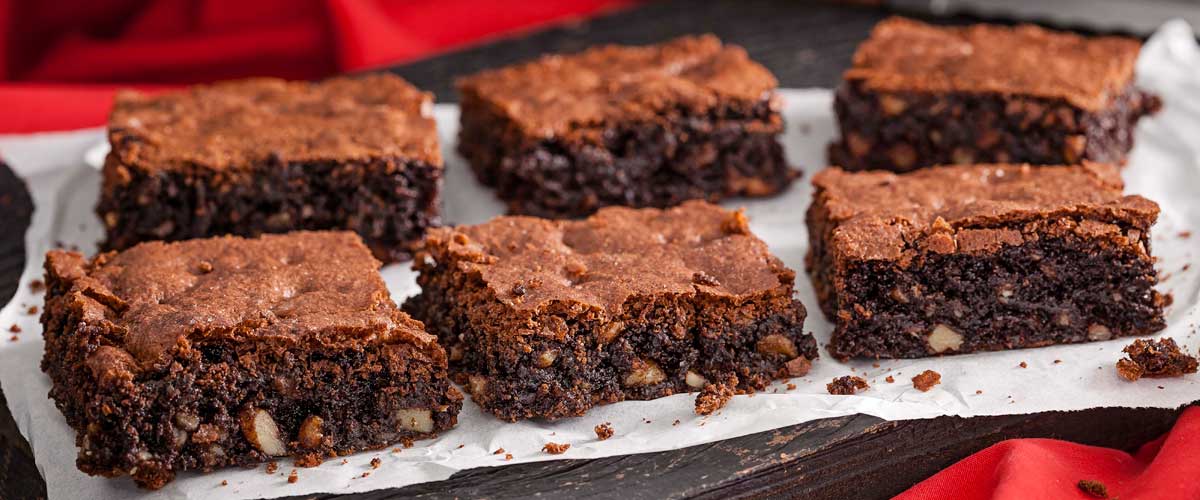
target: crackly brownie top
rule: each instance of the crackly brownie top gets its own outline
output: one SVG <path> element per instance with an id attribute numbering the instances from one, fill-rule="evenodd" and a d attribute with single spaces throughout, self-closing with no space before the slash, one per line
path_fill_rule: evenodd
<path id="1" fill-rule="evenodd" d="M 703 294 L 728 297 L 745 297 L 769 291 L 791 293 L 794 274 L 768 251 L 766 244 L 750 233 L 745 216 L 705 202 L 692 201 L 668 210 L 606 207 L 584 220 L 551 220 L 520 216 L 504 216 L 480 225 L 431 230 L 426 245 L 443 248 L 463 271 L 478 272 L 497 298 L 519 310 L 536 311 L 553 302 L 579 304 L 615 314 L 628 297 L 661 294 Z"/>
<path id="2" fill-rule="evenodd" d="M 1110 100 L 1132 83 L 1140 42 L 1134 39 L 1107 36 L 1090 38 L 1028 25 L 1012 27 L 981 24 L 963 27 L 938 27 L 907 19 L 895 17 L 880 22 L 867 40 L 860 45 L 853 59 L 853 67 L 844 73 L 847 80 L 860 81 L 869 89 L 884 91 L 995 93 L 1064 99 L 1074 105 L 1089 110 L 1105 108 Z"/>
<path id="3" fill-rule="evenodd" d="M 605 45 L 570 55 L 547 55 L 533 61 L 483 72 L 462 79 L 458 84 L 463 93 L 477 96 L 511 119 L 527 134 L 542 137 L 557 135 L 576 127 L 594 126 L 611 121 L 647 119 L 664 112 L 681 108 L 701 112 L 712 109 L 725 100 L 756 102 L 769 98 L 777 83 L 773 75 L 764 67 L 750 59 L 743 48 L 724 45 L 713 35 L 680 37 L 658 45 L 642 46 Z"/>
<path id="4" fill-rule="evenodd" d="M 337 78 L 315 83 L 259 78 L 193 86 L 185 91 L 151 95 L 124 91 L 117 96 L 109 122 L 109 140 L 122 163 L 148 169 L 242 169 L 265 162 L 350 161 L 394 157 L 441 166 L 441 160 L 432 112 L 432 95 L 419 90 L 400 78 L 386 73 L 360 76 Z"/>
<path id="5" fill-rule="evenodd" d="M 78 253 L 55 250 L 47 254 L 47 271 L 70 281 L 69 307 L 80 308 L 85 323 L 111 322 L 122 333 L 113 342 L 143 366 L 159 362 L 176 345 L 215 339 L 260 340 L 308 344 L 315 347 L 378 343 L 410 342 L 428 344 L 435 342 L 418 323 L 396 308 L 377 270 L 380 265 L 354 232 L 297 232 L 285 235 L 265 235 L 257 239 L 222 237 L 173 243 L 145 242 L 126 250 L 102 254 L 89 261 Z"/>
<path id="6" fill-rule="evenodd" d="M 995 249 L 998 245 L 1019 243 L 1021 236 L 1019 227 L 1028 222 L 1062 219 L 1082 220 L 1075 230 L 1097 235 L 1119 232 L 1118 225 L 1129 226 L 1145 231 L 1156 220 L 1159 208 L 1154 202 L 1136 195 L 1124 196 L 1117 166 L 1087 163 L 1076 166 L 983 165 L 935 167 L 902 174 L 881 171 L 849 172 L 836 168 L 829 168 L 817 174 L 812 181 L 818 190 L 814 202 L 823 205 L 830 223 L 836 226 L 833 233 L 834 252 L 853 259 L 892 260 L 901 258 L 906 247 L 920 240 L 939 253 Z"/>

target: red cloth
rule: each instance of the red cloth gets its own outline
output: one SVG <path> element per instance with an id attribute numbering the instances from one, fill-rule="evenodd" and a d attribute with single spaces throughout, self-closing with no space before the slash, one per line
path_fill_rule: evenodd
<path id="1" fill-rule="evenodd" d="M 412 60 L 488 38 L 625 6 L 638 0 L 523 0 L 515 3 L 481 0 L 0 0 L 0 134 L 96 126 L 104 122 L 114 90 L 123 87 L 150 88 L 249 76 L 265 75 L 296 79 L 314 79 L 349 71 Z"/>
<path id="2" fill-rule="evenodd" d="M 1098 481 L 1106 486 L 1109 497 L 1125 500 L 1174 499 L 1200 499 L 1200 455 L 1196 451 L 1200 442 L 1200 408 L 1193 407 L 1186 410 L 1167 435 L 1144 446 L 1133 456 L 1122 451 L 1047 439 L 1025 439 L 1004 441 L 966 458 L 898 496 L 896 500 L 910 500 L 1093 499 L 1078 488 L 1079 480 Z"/>

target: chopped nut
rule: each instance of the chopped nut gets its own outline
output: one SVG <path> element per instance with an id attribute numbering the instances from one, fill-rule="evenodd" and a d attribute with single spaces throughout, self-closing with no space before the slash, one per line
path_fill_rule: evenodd
<path id="1" fill-rule="evenodd" d="M 756 344 L 756 350 L 760 353 L 766 355 L 774 355 L 789 358 L 794 358 L 798 356 L 798 351 L 796 346 L 793 341 L 781 334 L 771 334 L 760 339 Z"/>
<path id="2" fill-rule="evenodd" d="M 708 380 L 703 376 L 690 370 L 685 373 L 685 383 L 690 387 L 698 389 L 702 388 L 708 384 Z"/>
<path id="3" fill-rule="evenodd" d="M 855 376 L 844 376 L 833 379 L 827 386 L 828 393 L 834 395 L 852 395 L 869 388 L 869 386 L 865 379 Z"/>
<path id="4" fill-rule="evenodd" d="M 309 415 L 302 423 L 299 430 L 298 439 L 300 446 L 307 449 L 314 449 L 319 447 L 323 444 L 325 437 L 322 429 L 323 423 L 323 419 L 316 415 Z"/>
<path id="5" fill-rule="evenodd" d="M 632 370 L 625 378 L 623 382 L 625 386 L 643 386 L 657 384 L 665 380 L 666 376 L 657 363 L 653 361 L 639 358 L 635 362 Z"/>
<path id="6" fill-rule="evenodd" d="M 1172 338 L 1165 338 L 1160 340 L 1136 340 L 1122 350 L 1128 355 L 1117 363 L 1118 374 L 1130 381 L 1135 381 L 1144 376 L 1153 378 L 1177 377 L 1187 374 L 1197 373 L 1198 363 L 1196 358 L 1183 352 Z"/>
<path id="7" fill-rule="evenodd" d="M 400 429 L 424 433 L 429 433 L 433 431 L 432 412 L 428 409 L 412 408 L 414 409 L 399 409 L 394 412 L 394 418 Z"/>
<path id="8" fill-rule="evenodd" d="M 913 377 L 912 382 L 914 387 L 922 392 L 927 392 L 934 386 L 940 384 L 941 376 L 938 372 L 931 370 L 925 370 L 925 371 Z"/>
<path id="9" fill-rule="evenodd" d="M 861 157 L 867 155 L 871 150 L 873 145 L 871 141 L 856 133 L 848 133 L 845 137 L 845 142 L 852 155 Z"/>
<path id="10" fill-rule="evenodd" d="M 524 296 L 527 292 L 526 286 L 520 283 L 516 283 L 512 288 L 511 292 L 514 297 L 519 297 Z"/>
<path id="11" fill-rule="evenodd" d="M 548 442 L 543 446 L 543 451 L 547 453 L 556 455 L 564 453 L 569 449 L 571 445 L 566 443 L 558 443 Z"/>
<path id="12" fill-rule="evenodd" d="M 745 214 L 744 209 L 738 209 L 722 222 L 721 229 L 727 234 L 741 234 L 743 235 L 750 234 L 749 225 L 749 221 Z"/>
<path id="13" fill-rule="evenodd" d="M 206 261 L 200 261 L 197 265 L 199 272 L 206 274 L 213 271 L 213 266 L 210 262 Z"/>
<path id="14" fill-rule="evenodd" d="M 1057 325 L 1065 327 L 1071 325 L 1071 318 L 1068 312 L 1064 311 L 1061 311 L 1056 315 L 1055 322 Z"/>
<path id="15" fill-rule="evenodd" d="M 930 347 L 935 353 L 940 353 L 948 351 L 955 351 L 960 348 L 964 340 L 962 335 L 947 325 L 939 323 L 935 325 L 927 339 Z"/>
<path id="16" fill-rule="evenodd" d="M 801 356 L 799 356 L 785 363 L 785 368 L 789 377 L 801 377 L 808 374 L 812 365 L 810 360 Z"/>
<path id="17" fill-rule="evenodd" d="M 456 343 L 450 347 L 449 351 L 448 356 L 449 361 L 458 361 L 462 360 L 465 353 L 465 350 L 461 343 Z"/>
<path id="18" fill-rule="evenodd" d="M 280 437 L 280 433 L 276 423 L 267 411 L 262 409 L 247 408 L 240 414 L 240 421 L 243 434 L 246 439 L 260 451 L 270 456 L 281 456 L 287 454 L 287 448 L 284 442 Z"/>
<path id="19" fill-rule="evenodd" d="M 1078 162 L 1083 156 L 1087 141 L 1086 137 L 1082 135 L 1072 135 L 1065 138 L 1062 151 L 1066 164 L 1073 164 Z"/>
<path id="20" fill-rule="evenodd" d="M 1090 324 L 1087 330 L 1087 336 L 1089 340 L 1097 341 L 1108 340 L 1112 338 L 1112 333 L 1110 329 L 1103 325 L 1097 324 Z"/>
<path id="21" fill-rule="evenodd" d="M 488 385 L 488 381 L 485 377 L 478 375 L 470 375 L 468 379 L 468 383 L 467 387 L 470 393 L 475 396 L 482 396 L 486 391 Z"/>
<path id="22" fill-rule="evenodd" d="M 594 431 L 597 435 L 597 439 L 602 441 L 606 440 L 614 435 L 614 430 L 608 422 L 595 426 Z"/>
<path id="23" fill-rule="evenodd" d="M 915 150 L 910 144 L 899 142 L 892 145 L 888 151 L 888 157 L 894 166 L 902 169 L 906 169 L 915 165 L 917 158 L 917 154 Z"/>
<path id="24" fill-rule="evenodd" d="M 907 102 L 900 98 L 889 94 L 881 94 L 879 97 L 879 104 L 885 115 L 892 116 L 898 115 L 904 112 L 907 107 Z"/>
<path id="25" fill-rule="evenodd" d="M 618 337 L 624 330 L 625 326 L 623 322 L 619 321 L 614 321 L 604 326 L 598 330 L 599 335 L 597 340 L 601 344 L 606 344 L 610 343 Z"/>
<path id="26" fill-rule="evenodd" d="M 549 349 L 542 352 L 535 361 L 535 365 L 540 368 L 547 368 L 554 364 L 559 355 L 558 351 L 554 349 Z"/>
<path id="27" fill-rule="evenodd" d="M 953 164 L 960 165 L 970 165 L 975 163 L 975 153 L 972 149 L 965 147 L 957 147 L 952 151 L 951 156 Z"/>
<path id="28" fill-rule="evenodd" d="M 1095 498 L 1105 499 L 1109 498 L 1106 486 L 1102 482 L 1094 480 L 1080 480 L 1077 484 L 1078 489 L 1084 493 Z"/>
<path id="29" fill-rule="evenodd" d="M 288 483 L 296 483 L 298 480 L 298 471 L 294 468 L 289 474 L 288 478 L 287 479 Z"/>

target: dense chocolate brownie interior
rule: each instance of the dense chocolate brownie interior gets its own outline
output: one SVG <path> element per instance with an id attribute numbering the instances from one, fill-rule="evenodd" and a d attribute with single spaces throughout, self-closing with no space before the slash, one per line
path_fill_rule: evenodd
<path id="1" fill-rule="evenodd" d="M 250 240 L 228 237 L 173 243 L 151 242 L 89 260 L 75 252 L 51 251 L 46 258 L 47 298 L 43 318 L 47 346 L 42 366 L 54 382 L 51 395 L 78 436 L 80 470 L 106 476 L 130 475 L 143 487 L 161 488 L 177 471 L 259 463 L 279 455 L 293 455 L 301 465 L 315 465 L 331 454 L 382 447 L 406 439 L 429 436 L 454 425 L 462 400 L 447 378 L 445 354 L 431 335 L 395 306 L 378 272 L 379 264 L 355 234 L 344 232 L 299 232 Z"/>
<path id="2" fill-rule="evenodd" d="M 582 221 L 555 221 L 526 217 L 502 217 L 482 225 L 432 230 L 416 263 L 422 293 L 406 302 L 405 308 L 428 325 L 450 351 L 453 365 L 466 374 L 472 398 L 486 410 L 506 420 L 534 417 L 554 418 L 580 415 L 593 405 L 629 399 L 648 399 L 701 388 L 735 373 L 743 388 L 762 388 L 773 378 L 793 375 L 816 357 L 815 341 L 801 330 L 806 310 L 792 297 L 794 275 L 748 230 L 744 216 L 701 201 L 666 210 L 610 207 Z"/>
<path id="3" fill-rule="evenodd" d="M 608 205 L 667 207 L 692 198 L 715 200 L 730 196 L 764 196 L 782 191 L 797 175 L 785 162 L 776 137 L 782 130 L 779 104 L 773 93 L 777 83 L 768 70 L 749 59 L 742 48 L 724 45 L 712 35 L 681 38 L 650 47 L 602 46 L 578 54 L 546 56 L 530 62 L 480 73 L 461 80 L 462 118 L 459 146 L 482 182 L 495 187 L 512 212 L 533 215 L 579 217 Z"/>
<path id="4" fill-rule="evenodd" d="M 223 234 L 252 235 L 300 229 L 346 229 L 358 232 L 381 260 L 390 261 L 407 258 L 409 245 L 423 234 L 425 228 L 439 223 L 442 164 L 431 107 L 433 98 L 393 75 L 368 75 L 352 78 L 337 78 L 318 83 L 292 82 L 264 78 L 197 86 L 183 92 L 152 95 L 125 93 L 118 96 L 109 124 L 110 155 L 106 161 L 101 199 L 97 211 L 106 225 L 108 248 L 121 249 L 146 240 L 177 240 Z"/>
<path id="5" fill-rule="evenodd" d="M 1153 289 L 1157 279 L 1149 249 L 1149 229 L 1158 216 L 1157 204 L 1138 196 L 1124 196 L 1115 166 L 1087 164 L 1073 167 L 1034 167 L 1018 165 L 938 167 L 900 175 L 883 172 L 850 173 L 833 167 L 815 176 L 816 195 L 808 213 L 811 245 L 808 264 L 824 313 L 837 324 L 829 350 L 838 357 L 908 357 L 1076 342 L 1150 333 L 1163 327 L 1163 297 Z"/>

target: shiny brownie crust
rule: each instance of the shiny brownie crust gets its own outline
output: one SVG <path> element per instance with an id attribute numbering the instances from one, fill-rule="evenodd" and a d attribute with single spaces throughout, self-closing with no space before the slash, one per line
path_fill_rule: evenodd
<path id="1" fill-rule="evenodd" d="M 1111 99 L 1107 107 L 1094 111 L 1076 107 L 1065 100 L 994 94 L 898 92 L 878 92 L 867 89 L 857 82 L 845 82 L 837 90 L 834 103 L 841 139 L 828 146 L 829 163 L 850 170 L 876 169 L 903 172 L 934 165 L 990 163 L 1077 164 L 1083 161 L 1124 164 L 1134 141 L 1134 130 L 1139 119 L 1161 108 L 1161 101 L 1155 96 L 1130 85 Z"/>
<path id="2" fill-rule="evenodd" d="M 128 474 L 140 487 L 156 489 L 171 481 L 178 471 L 254 465 L 286 454 L 303 466 L 317 465 L 325 458 L 431 436 L 455 425 L 462 397 L 448 382 L 445 353 L 431 336 L 392 303 L 377 271 L 379 264 L 353 233 L 297 233 L 251 240 L 228 237 L 168 244 L 153 242 L 87 259 L 75 252 L 51 251 L 46 262 L 47 295 L 42 319 L 46 344 L 42 367 L 53 383 L 50 396 L 77 433 L 78 469 L 90 474 L 114 477 Z"/>
<path id="3" fill-rule="evenodd" d="M 902 175 L 880 172 L 851 173 L 835 168 L 817 175 L 815 198 L 806 215 L 811 245 L 806 262 L 823 312 L 836 326 L 827 350 L 837 358 L 907 358 L 1102 340 L 1123 336 L 1145 335 L 1164 328 L 1164 299 L 1154 288 L 1158 281 L 1150 251 L 1149 229 L 1157 216 L 1157 205 L 1137 196 L 1122 196 L 1115 168 L 1010 166 L 936 167 Z"/>
<path id="4" fill-rule="evenodd" d="M 694 200 L 672 210 L 605 208 L 589 219 L 564 223 L 520 217 L 503 217 L 483 225 L 433 230 L 415 261 L 422 293 L 406 301 L 405 309 L 428 325 L 449 350 L 452 369 L 458 371 L 474 401 L 487 411 L 505 420 L 580 416 L 595 405 L 627 400 L 645 400 L 698 389 L 736 374 L 741 389 L 760 389 L 776 378 L 802 375 L 817 355 L 815 340 L 802 330 L 806 309 L 792 297 L 794 274 L 767 252 L 765 245 L 748 233 L 740 215 Z"/>

